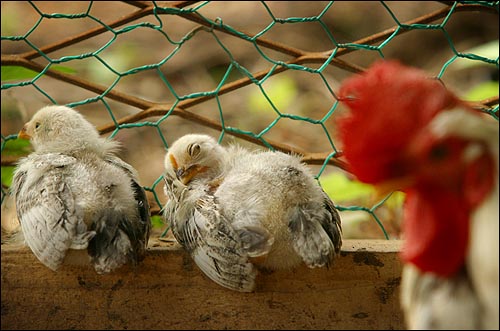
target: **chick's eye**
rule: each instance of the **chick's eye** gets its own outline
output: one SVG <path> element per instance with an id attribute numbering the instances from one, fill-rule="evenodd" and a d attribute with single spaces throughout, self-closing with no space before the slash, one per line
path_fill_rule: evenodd
<path id="1" fill-rule="evenodd" d="M 429 152 L 429 159 L 433 161 L 440 161 L 446 158 L 449 154 L 449 150 L 447 146 L 443 144 L 439 144 L 431 148 Z"/>
<path id="2" fill-rule="evenodd" d="M 194 144 L 190 144 L 187 149 L 188 153 L 191 157 L 195 157 L 196 156 L 200 153 L 201 147 L 199 144 L 193 143 Z"/>
<path id="3" fill-rule="evenodd" d="M 36 122 L 35 125 L 35 129 L 38 129 L 40 126 L 40 122 Z"/>

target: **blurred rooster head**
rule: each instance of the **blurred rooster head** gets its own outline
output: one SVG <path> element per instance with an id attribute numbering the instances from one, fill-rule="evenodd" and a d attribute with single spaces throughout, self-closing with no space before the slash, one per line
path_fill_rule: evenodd
<path id="1" fill-rule="evenodd" d="M 340 101 L 347 105 L 350 111 L 349 115 L 339 120 L 340 138 L 343 144 L 342 148 L 351 171 L 359 180 L 394 190 L 399 189 L 407 192 L 404 226 L 407 243 L 404 257 L 425 270 L 445 274 L 454 273 L 463 261 L 469 234 L 469 215 L 484 199 L 493 186 L 496 168 L 488 146 L 488 138 L 482 131 L 483 114 L 473 110 L 448 90 L 440 81 L 430 78 L 421 70 L 408 67 L 394 61 L 382 61 L 375 64 L 365 72 L 346 80 L 341 87 L 338 94 Z M 498 129 L 496 136 L 490 138 L 498 140 Z"/>
<path id="2" fill-rule="evenodd" d="M 431 137 L 425 133 L 427 126 L 439 111 L 452 108 L 457 105 L 458 101 L 438 80 L 427 78 L 421 70 L 405 67 L 397 62 L 378 62 L 365 73 L 347 80 L 342 86 L 339 92 L 339 97 L 351 110 L 349 117 L 343 118 L 340 124 L 340 132 L 344 147 L 345 156 L 351 165 L 352 171 L 361 180 L 365 182 L 375 184 L 400 177 L 405 177 L 413 172 L 416 160 L 420 159 L 418 153 L 426 154 L 428 149 L 432 149 Z M 416 140 L 421 141 L 422 145 L 418 147 Z"/>

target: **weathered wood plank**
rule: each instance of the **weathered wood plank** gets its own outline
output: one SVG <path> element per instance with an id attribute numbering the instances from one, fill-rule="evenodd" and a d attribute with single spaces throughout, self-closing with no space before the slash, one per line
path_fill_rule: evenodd
<path id="1" fill-rule="evenodd" d="M 91 268 L 65 267 L 56 273 L 41 265 L 27 248 L 20 249 L 2 245 L 1 259 L 1 325 L 2 329 L 357 329 L 400 329 L 404 327 L 402 315 L 399 306 L 399 289 L 401 265 L 398 255 L 400 241 L 356 240 L 346 240 L 340 257 L 331 269 L 311 269 L 300 267 L 293 271 L 284 271 L 269 273 L 261 272 L 258 279 L 258 287 L 254 293 L 239 293 L 224 289 L 211 281 L 203 275 L 185 252 L 178 247 L 152 248 L 138 269 L 126 268 L 109 275 L 98 275 Z"/>

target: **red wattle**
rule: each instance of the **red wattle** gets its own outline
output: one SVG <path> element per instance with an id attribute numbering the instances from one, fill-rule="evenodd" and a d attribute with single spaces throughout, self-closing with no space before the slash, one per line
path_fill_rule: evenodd
<path id="1" fill-rule="evenodd" d="M 470 224 L 469 219 L 470 211 L 467 204 L 457 195 L 432 192 L 421 193 L 413 190 L 407 194 L 405 206 L 405 216 L 403 226 L 403 230 L 405 234 L 405 246 L 401 254 L 403 260 L 415 265 L 424 272 L 432 272 L 445 277 L 454 274 L 463 266 L 468 245 Z"/>

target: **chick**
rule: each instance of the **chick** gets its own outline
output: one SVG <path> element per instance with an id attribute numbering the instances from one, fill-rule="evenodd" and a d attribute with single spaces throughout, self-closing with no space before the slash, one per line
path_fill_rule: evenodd
<path id="1" fill-rule="evenodd" d="M 15 198 L 17 213 L 26 243 L 41 262 L 52 270 L 56 270 L 64 263 L 74 264 L 91 263 L 98 274 L 107 273 L 127 263 L 135 264 L 142 259 L 146 250 L 151 224 L 148 204 L 144 190 L 139 183 L 135 169 L 115 155 L 119 143 L 100 137 L 95 127 L 76 111 L 64 106 L 48 106 L 39 110 L 30 121 L 25 124 L 17 137 L 31 140 L 35 152 L 20 160 L 16 168 L 11 189 Z"/>
<path id="2" fill-rule="evenodd" d="M 315 181 L 309 170 L 298 157 L 279 152 L 251 152 L 235 146 L 227 147 L 220 146 L 211 136 L 192 134 L 182 137 L 172 144 L 165 158 L 165 193 L 168 199 L 164 209 L 165 218 L 172 226 L 174 236 L 188 250 L 199 267 L 206 275 L 219 284 L 234 290 L 248 292 L 255 289 L 256 266 L 272 270 L 291 269 L 303 262 L 311 268 L 331 265 L 341 246 L 341 221 L 332 201 Z"/>

